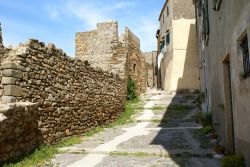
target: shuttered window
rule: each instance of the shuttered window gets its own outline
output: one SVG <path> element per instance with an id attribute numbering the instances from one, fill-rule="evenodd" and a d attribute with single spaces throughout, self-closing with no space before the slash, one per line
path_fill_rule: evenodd
<path id="1" fill-rule="evenodd" d="M 245 78 L 249 77 L 250 73 L 250 63 L 249 52 L 248 41 L 248 37 L 246 34 L 242 40 L 241 45 L 241 46 L 243 58 L 243 68 L 244 72 L 243 77 Z"/>
<path id="2" fill-rule="evenodd" d="M 166 45 L 169 45 L 170 43 L 170 33 L 171 32 L 167 31 L 166 38 Z"/>
<path id="3" fill-rule="evenodd" d="M 209 20 L 208 5 L 208 0 L 204 0 L 202 9 L 203 21 L 203 31 L 204 39 L 205 43 L 207 43 L 209 35 L 210 30 L 209 25 Z"/>

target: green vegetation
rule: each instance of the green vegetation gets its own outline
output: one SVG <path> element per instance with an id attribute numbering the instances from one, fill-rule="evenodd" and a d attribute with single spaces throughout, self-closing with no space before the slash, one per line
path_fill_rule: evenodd
<path id="1" fill-rule="evenodd" d="M 239 154 L 235 154 L 237 155 L 227 156 L 225 156 L 221 161 L 221 166 L 224 167 L 243 167 L 245 166 L 244 159 L 243 155 Z"/>
<path id="2" fill-rule="evenodd" d="M 94 135 L 103 131 L 104 131 L 104 128 L 100 126 L 99 126 L 97 127 L 96 127 L 84 133 L 84 136 L 89 137 L 93 136 Z"/>
<path id="3" fill-rule="evenodd" d="M 204 134 L 207 134 L 213 131 L 213 127 L 210 125 L 208 125 L 206 126 L 201 129 Z"/>
<path id="4" fill-rule="evenodd" d="M 170 119 L 180 119 L 187 115 L 189 112 L 190 114 L 191 109 L 195 108 L 194 107 L 189 105 L 172 105 L 167 108 L 166 116 L 164 117 L 168 117 Z"/>
<path id="5" fill-rule="evenodd" d="M 183 98 L 190 100 L 188 99 L 194 99 L 195 96 L 191 94 L 186 94 L 188 95 L 184 95 Z"/>
<path id="6" fill-rule="evenodd" d="M 212 113 L 210 112 L 206 113 L 202 112 L 197 112 L 196 117 L 195 115 L 196 122 L 200 123 L 204 126 L 208 126 L 208 125 L 212 126 Z"/>
<path id="7" fill-rule="evenodd" d="M 2 166 L 4 167 L 30 167 L 42 165 L 48 160 L 54 157 L 54 155 L 59 153 L 59 152 L 58 148 L 70 146 L 75 144 L 79 144 L 81 142 L 81 138 L 79 137 L 70 137 L 72 138 L 65 139 L 59 142 L 58 144 L 49 146 L 45 145 L 41 146 L 35 150 L 32 154 L 26 155 L 17 160 L 12 163 L 6 164 Z"/>
<path id="8" fill-rule="evenodd" d="M 125 112 L 115 121 L 114 125 L 123 125 L 127 123 L 132 121 L 132 117 L 136 112 L 137 111 L 133 108 L 133 104 L 138 103 L 139 99 L 137 98 L 135 99 L 133 100 L 135 101 L 127 101 L 126 103 Z"/>
<path id="9" fill-rule="evenodd" d="M 200 143 L 200 147 L 206 149 L 211 148 L 214 146 L 210 143 L 210 139 L 209 138 L 204 135 L 206 135 L 203 131 L 202 129 L 197 129 L 199 130 L 194 130 L 193 135 L 193 137 L 199 141 Z"/>
<path id="10" fill-rule="evenodd" d="M 152 153 L 138 152 L 132 152 L 134 153 L 126 152 L 110 152 L 109 155 L 114 156 L 121 156 L 136 157 L 141 157 L 156 156 L 162 156 L 160 155 L 155 154 L 157 153 Z"/>
<path id="11" fill-rule="evenodd" d="M 57 154 L 60 153 L 58 149 L 63 147 L 67 147 L 72 145 L 81 143 L 82 139 L 82 137 L 73 137 L 66 139 L 62 140 L 56 144 L 54 145 L 49 145 L 51 146 L 45 145 L 41 146 L 31 153 L 21 157 L 17 160 L 11 163 L 7 164 L 6 164 L 2 167 L 29 167 L 42 165 L 47 161 L 52 158 Z M 104 128 L 112 127 L 116 125 L 122 125 L 132 121 L 132 120 L 131 116 L 135 114 L 135 110 L 133 106 L 134 105 L 138 104 L 141 100 L 138 98 L 133 99 L 135 100 L 128 101 L 126 102 L 125 111 L 115 122 L 109 124 L 104 126 L 100 126 L 90 130 L 82 135 L 89 137 L 93 136 L 97 133 L 104 131 Z"/>
<path id="12" fill-rule="evenodd" d="M 128 76 L 127 89 L 127 100 L 133 100 L 137 98 L 136 89 L 136 84 L 134 80 L 132 79 L 130 75 Z"/>
<path id="13" fill-rule="evenodd" d="M 148 109 L 153 110 L 163 110 L 167 108 L 163 106 L 155 106 L 151 108 Z"/>

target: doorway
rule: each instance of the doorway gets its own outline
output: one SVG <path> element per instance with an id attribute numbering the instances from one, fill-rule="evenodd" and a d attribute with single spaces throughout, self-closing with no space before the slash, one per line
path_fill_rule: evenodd
<path id="1" fill-rule="evenodd" d="M 224 91 L 224 102 L 225 120 L 226 138 L 226 150 L 228 154 L 234 154 L 235 152 L 235 146 L 234 127 L 234 120 L 233 116 L 232 97 L 231 81 L 230 62 L 230 58 L 229 54 L 227 54 L 223 61 L 223 67 Z"/>

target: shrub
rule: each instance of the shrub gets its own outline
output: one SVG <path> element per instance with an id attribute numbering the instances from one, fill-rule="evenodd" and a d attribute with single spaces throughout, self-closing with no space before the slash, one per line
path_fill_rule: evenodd
<path id="1" fill-rule="evenodd" d="M 221 166 L 224 167 L 243 167 L 245 166 L 244 159 L 243 155 L 239 154 L 235 154 L 237 155 L 227 156 L 225 156 L 221 161 Z"/>
<path id="2" fill-rule="evenodd" d="M 213 127 L 210 125 L 205 126 L 203 129 L 202 127 L 202 132 L 206 134 L 207 134 L 213 131 Z"/>
<path id="3" fill-rule="evenodd" d="M 212 126 L 212 113 L 211 112 L 205 113 L 201 112 L 197 112 L 196 116 L 195 117 L 195 118 L 197 122 L 202 124 L 204 126 L 208 126 L 208 125 Z"/>
<path id="4" fill-rule="evenodd" d="M 127 100 L 133 100 L 137 98 L 136 89 L 136 84 L 134 80 L 132 79 L 130 75 L 128 76 L 127 89 Z"/>

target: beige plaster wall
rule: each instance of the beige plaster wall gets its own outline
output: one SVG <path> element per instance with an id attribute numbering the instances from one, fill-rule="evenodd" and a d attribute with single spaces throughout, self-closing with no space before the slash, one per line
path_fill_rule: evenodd
<path id="1" fill-rule="evenodd" d="M 232 103 L 233 121 L 234 125 L 233 130 L 234 130 L 235 150 L 236 152 L 243 153 L 248 167 L 250 166 L 250 135 L 249 131 L 250 127 L 249 121 L 250 121 L 249 105 L 250 99 L 250 77 L 244 79 L 242 76 L 243 72 L 243 57 L 240 46 L 241 38 L 244 34 L 248 33 L 248 43 L 250 40 L 250 22 L 249 24 L 250 16 L 249 12 L 250 10 L 250 4 L 249 0 L 241 0 L 237 1 L 229 0 L 225 3 L 223 3 L 218 11 L 214 11 L 212 8 L 212 1 L 208 1 L 210 29 L 208 45 L 203 48 L 201 43 L 200 45 L 201 53 L 203 53 L 201 60 L 207 60 L 207 72 L 209 109 L 213 114 L 213 122 L 216 128 L 217 133 L 220 135 L 220 141 L 222 145 L 226 146 L 226 150 L 229 141 L 231 143 L 231 139 L 227 138 L 227 127 L 230 123 L 227 116 L 230 111 L 227 108 L 225 101 L 227 93 L 224 88 L 229 83 L 225 83 L 223 68 L 223 62 L 225 59 L 226 55 L 229 55 L 230 63 L 231 83 Z M 202 37 L 202 31 L 200 31 L 200 26 L 202 21 L 199 17 L 198 22 L 200 40 Z M 224 105 L 225 110 L 220 109 L 219 105 Z"/>
<path id="2" fill-rule="evenodd" d="M 196 44 L 195 23 L 195 19 L 180 19 L 178 20 L 173 20 L 173 35 L 172 33 L 173 39 L 173 56 L 170 54 L 165 56 L 163 66 L 163 72 L 164 79 L 163 81 L 164 89 L 168 91 L 175 91 L 185 89 L 192 90 L 199 89 L 199 69 L 197 48 Z"/>

